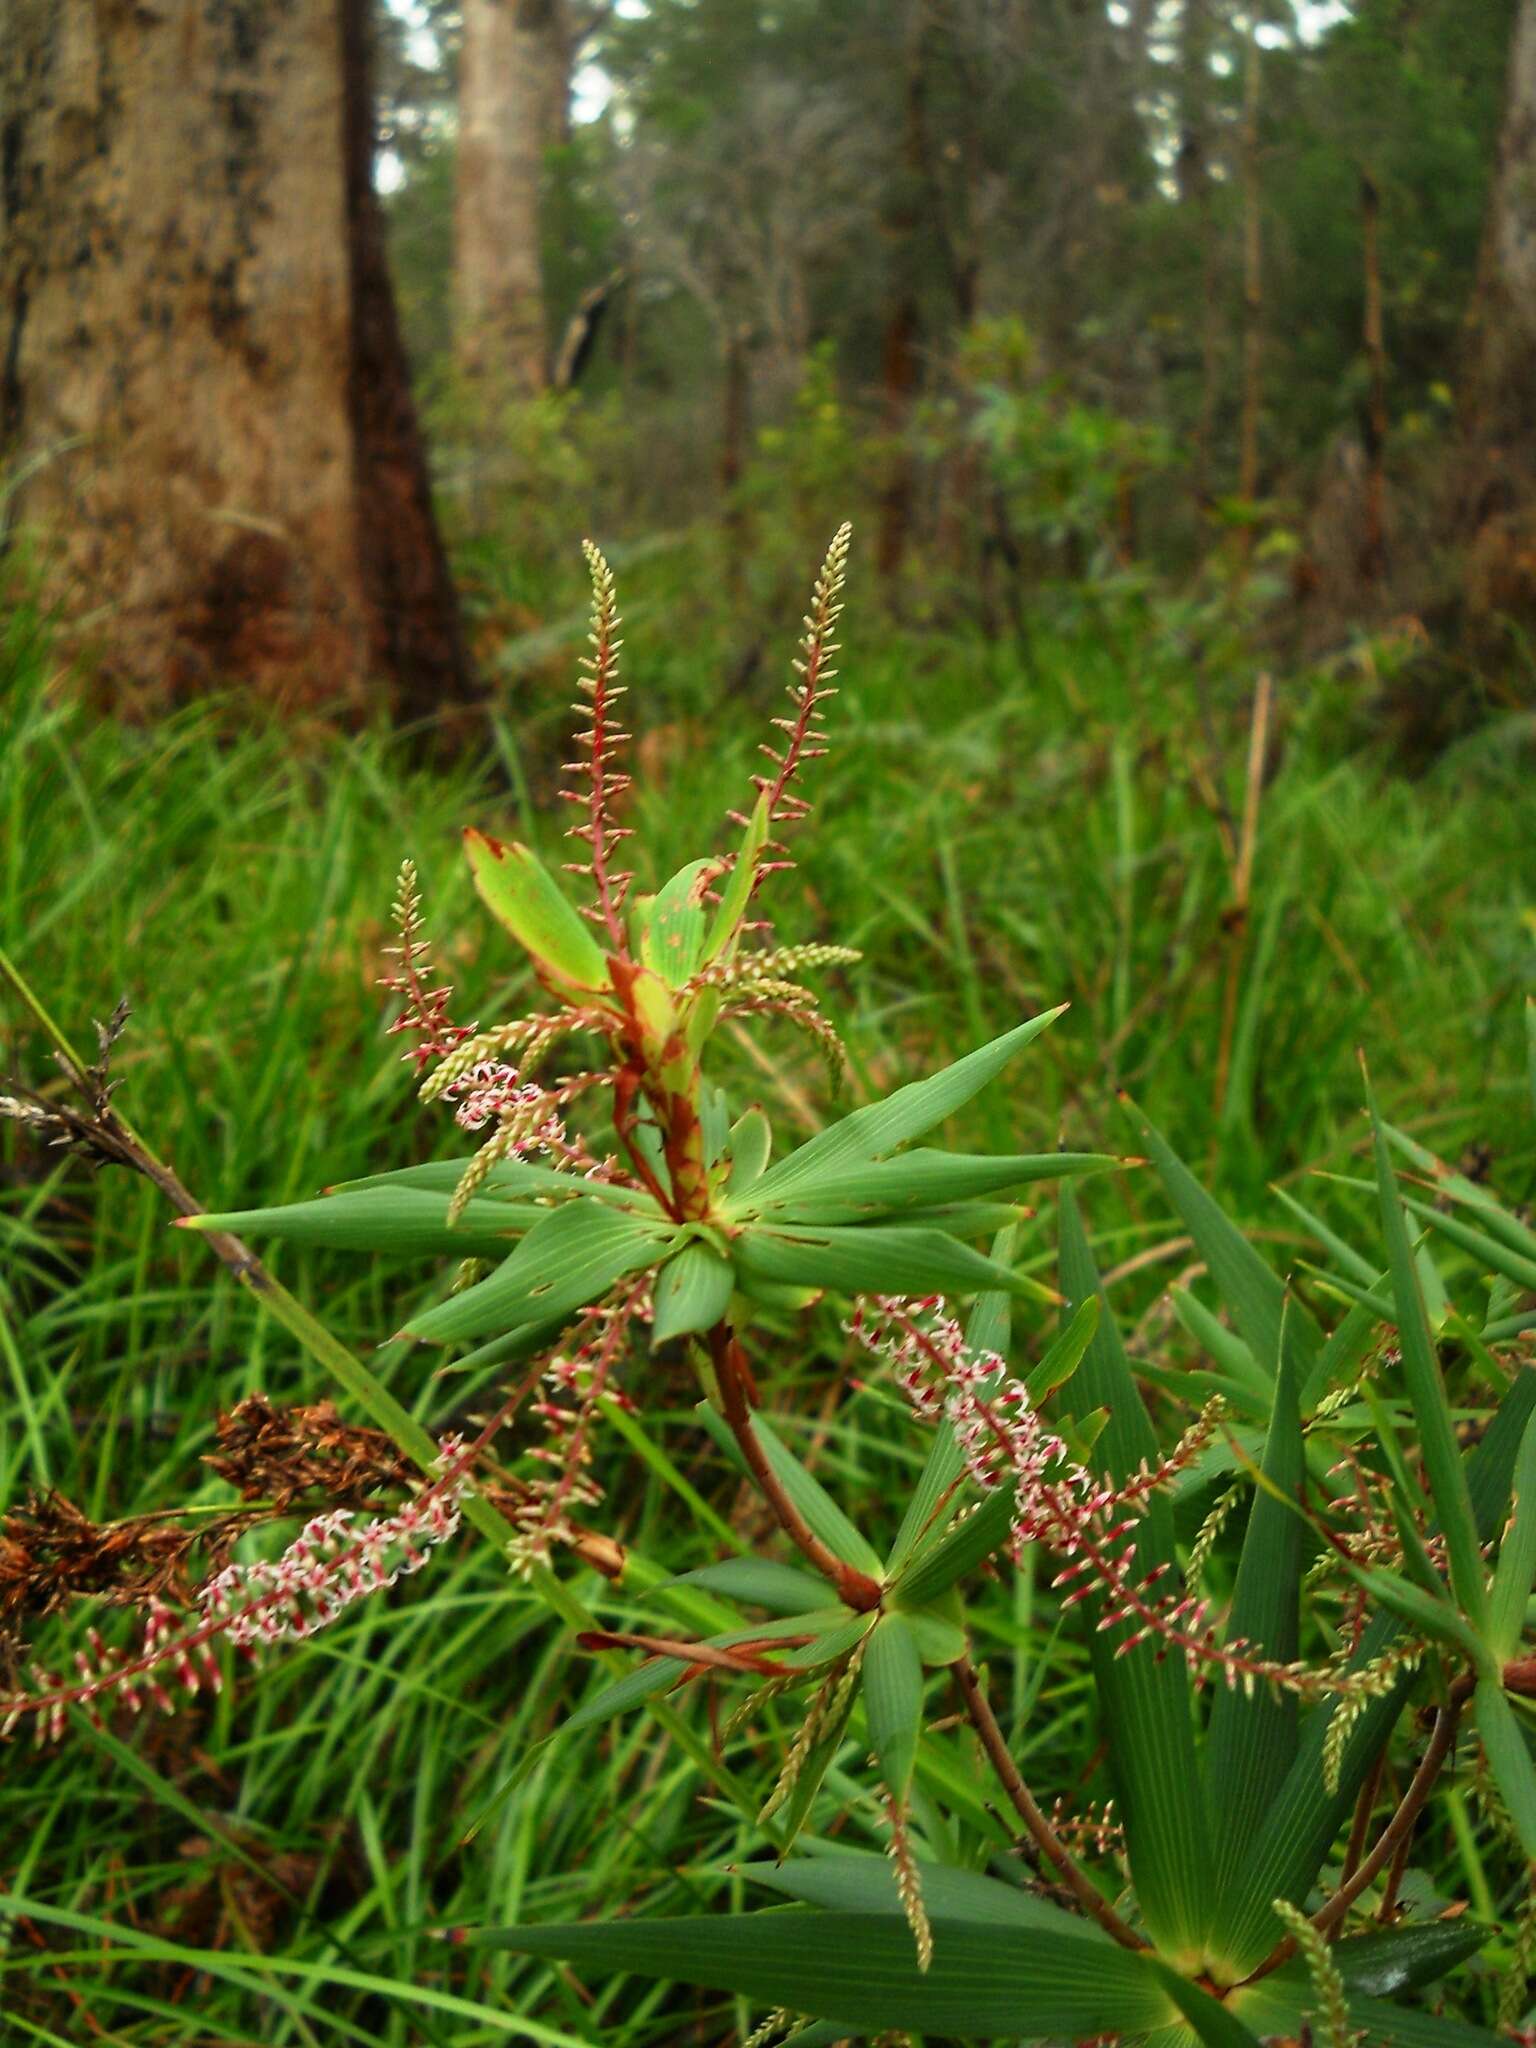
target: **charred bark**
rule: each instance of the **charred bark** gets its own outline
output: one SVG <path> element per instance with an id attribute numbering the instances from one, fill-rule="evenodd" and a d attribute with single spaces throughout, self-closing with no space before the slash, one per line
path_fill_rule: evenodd
<path id="1" fill-rule="evenodd" d="M 150 704 L 237 682 L 282 700 L 363 710 L 377 688 L 414 711 L 464 696 L 470 687 L 455 605 L 433 519 L 373 199 L 366 0 L 164 0 L 155 8 L 65 0 L 0 0 L 0 335 L 4 336 L 0 455 L 17 483 L 11 513 L 39 534 L 48 594 L 64 615 L 89 624 L 106 680 L 123 699 Z"/>

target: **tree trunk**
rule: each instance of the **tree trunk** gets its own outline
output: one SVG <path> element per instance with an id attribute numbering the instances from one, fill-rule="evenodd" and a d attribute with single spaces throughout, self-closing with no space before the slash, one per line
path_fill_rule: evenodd
<path id="1" fill-rule="evenodd" d="M 464 0 L 454 230 L 456 353 L 461 374 L 473 383 L 528 394 L 544 389 L 548 376 L 548 338 L 541 263 L 541 186 L 546 152 L 567 138 L 573 33 L 565 0 Z"/>
<path id="2" fill-rule="evenodd" d="M 1474 605 L 1529 610 L 1536 601 L 1536 463 L 1531 453 L 1536 435 L 1536 102 L 1536 0 L 1521 0 L 1513 29 L 1504 117 L 1485 228 L 1478 280 L 1470 316 L 1469 355 L 1463 397 L 1463 419 L 1470 451 L 1462 519 L 1475 541 L 1472 575 Z"/>
<path id="3" fill-rule="evenodd" d="M 890 586 L 900 575 L 910 534 L 916 493 L 915 461 L 910 441 L 912 415 L 920 379 L 921 301 L 921 202 L 933 195 L 925 175 L 926 44 L 929 27 L 928 0 L 914 0 L 908 19 L 903 66 L 901 151 L 884 204 L 882 224 L 888 248 L 890 284 L 882 341 L 881 365 L 886 476 L 880 493 L 875 550 L 876 573 Z"/>
<path id="4" fill-rule="evenodd" d="M 1263 277 L 1260 154 L 1261 51 L 1254 25 L 1250 22 L 1246 46 L 1244 108 L 1242 143 L 1244 243 L 1243 304 L 1243 366 L 1238 493 L 1251 509 L 1259 495 L 1263 349 Z M 1253 526 L 1245 523 L 1240 537 L 1245 558 L 1251 546 Z"/>
<path id="5" fill-rule="evenodd" d="M 40 531 L 49 594 L 101 644 L 107 680 L 143 702 L 185 696 L 230 680 L 280 699 L 362 709 L 379 683 L 406 713 L 425 713 L 471 688 L 454 598 L 435 525 L 387 273 L 374 186 L 367 0 L 161 0 L 152 8 L 119 0 L 0 0 L 0 455 L 21 482 L 11 513 Z"/>
<path id="6" fill-rule="evenodd" d="M 1362 339 L 1369 378 L 1362 437 L 1366 460 L 1364 517 L 1359 559 L 1362 577 L 1369 583 L 1379 582 L 1385 570 L 1386 451 L 1388 434 L 1387 369 L 1380 260 L 1380 193 L 1371 172 L 1362 170 L 1360 183 L 1362 218 L 1363 305 Z"/>

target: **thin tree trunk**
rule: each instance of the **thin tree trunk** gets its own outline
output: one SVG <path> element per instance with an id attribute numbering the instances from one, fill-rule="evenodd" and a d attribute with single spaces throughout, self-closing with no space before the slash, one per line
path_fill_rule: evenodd
<path id="1" fill-rule="evenodd" d="M 1243 375 L 1238 492 L 1250 507 L 1258 496 L 1260 476 L 1260 433 L 1262 413 L 1263 325 L 1263 269 L 1259 129 L 1261 77 L 1261 49 L 1251 23 L 1246 46 L 1242 149 L 1244 226 L 1243 323 Z M 1244 525 L 1244 554 L 1251 543 L 1252 526 Z"/>
<path id="2" fill-rule="evenodd" d="M 1200 340 L 1201 362 L 1200 400 L 1195 430 L 1191 477 L 1196 505 L 1201 511 L 1209 506 L 1212 451 L 1220 373 L 1220 341 L 1221 321 L 1211 155 L 1211 81 L 1212 29 L 1209 0 L 1183 0 L 1179 59 L 1180 135 L 1175 174 L 1180 204 L 1194 215 L 1200 263 Z"/>
<path id="3" fill-rule="evenodd" d="M 723 512 L 727 593 L 738 598 L 742 589 L 747 541 L 745 511 L 739 489 L 744 469 L 750 419 L 749 354 L 752 332 L 750 326 L 730 326 L 725 334 L 722 421 L 718 474 Z"/>
<path id="4" fill-rule="evenodd" d="M 902 149 L 887 202 L 884 221 L 891 281 L 882 345 L 882 384 L 887 476 L 880 497 L 875 553 L 877 573 L 889 584 L 899 576 L 910 535 L 916 489 L 914 460 L 910 442 L 911 417 L 919 383 L 921 316 L 918 243 L 922 195 L 930 189 L 925 173 L 925 42 L 928 26 L 927 0 L 913 0 L 904 61 Z"/>
<path id="5" fill-rule="evenodd" d="M 461 374 L 472 382 L 526 394 L 544 389 L 548 374 L 548 335 L 542 272 L 541 193 L 546 153 L 567 137 L 573 39 L 565 0 L 463 0 L 454 230 L 455 351 Z"/>
<path id="6" fill-rule="evenodd" d="M 1386 448 L 1388 429 L 1386 362 L 1379 246 L 1380 192 L 1369 172 L 1361 172 L 1363 291 L 1364 302 L 1362 338 L 1369 376 L 1363 435 L 1366 458 L 1365 498 L 1360 560 L 1361 575 L 1370 582 L 1379 581 L 1385 569 Z"/>
<path id="7" fill-rule="evenodd" d="M 1536 605 L 1536 574 L 1532 568 L 1531 527 L 1536 521 L 1536 378 L 1531 369 L 1536 360 L 1536 0 L 1520 0 L 1513 29 L 1504 115 L 1469 326 L 1469 346 L 1462 409 L 1468 456 L 1458 519 L 1475 543 L 1470 576 L 1473 609 L 1529 610 Z"/>
<path id="8" fill-rule="evenodd" d="M 159 0 L 157 7 L 103 7 L 94 0 L 0 0 L 0 130 L 0 456 L 21 480 L 11 513 L 40 533 L 48 592 L 66 616 L 87 620 L 110 684 L 144 702 L 238 682 L 284 700 L 363 707 L 375 685 L 411 713 L 433 709 L 472 688 L 452 590 L 436 529 L 390 288 L 374 186 L 368 0 L 290 0 L 259 9 L 232 9 L 222 0 Z"/>

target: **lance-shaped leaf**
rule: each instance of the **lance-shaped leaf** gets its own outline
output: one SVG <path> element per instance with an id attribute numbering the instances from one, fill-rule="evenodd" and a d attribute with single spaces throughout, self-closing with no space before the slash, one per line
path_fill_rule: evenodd
<path id="1" fill-rule="evenodd" d="M 774 1195 L 809 1184 L 857 1161 L 876 1159 L 935 1127 L 980 1091 L 1015 1054 L 1062 1014 L 1063 1005 L 1021 1025 L 924 1080 L 908 1084 L 881 1101 L 855 1111 L 818 1134 L 767 1173 L 757 1189 L 760 1196 Z"/>
<path id="2" fill-rule="evenodd" d="M 1523 1290 L 1536 1289 L 1536 1255 L 1520 1252 L 1489 1233 L 1471 1226 L 1455 1215 L 1408 1198 L 1404 1204 L 1416 1217 L 1431 1225 L 1452 1242 L 1467 1252 L 1486 1269 L 1502 1274 Z"/>
<path id="3" fill-rule="evenodd" d="M 753 1417 L 753 1429 L 778 1481 L 814 1533 L 843 1561 L 876 1577 L 882 1571 L 879 1556 L 821 1484 L 784 1444 L 767 1420 L 759 1413 Z M 724 1420 L 709 1403 L 701 1403 L 695 1411 L 717 1444 L 740 1469 L 746 1470 L 740 1449 Z"/>
<path id="4" fill-rule="evenodd" d="M 1225 1976 L 1241 1978 L 1263 1958 L 1282 1931 L 1269 1903 L 1278 1896 L 1303 1905 L 1346 1820 L 1366 1774 L 1396 1720 L 1412 1678 L 1401 1674 L 1381 1697 L 1370 1700 L 1354 1725 L 1343 1750 L 1338 1791 L 1330 1797 L 1323 1783 L 1322 1753 L 1335 1703 L 1325 1700 L 1302 1723 L 1296 1760 L 1231 1883 L 1222 1892 L 1209 1948 Z M 1505 1513 L 1521 1439 L 1536 1407 L 1536 1373 L 1521 1374 L 1503 1396 L 1486 1433 L 1468 1463 L 1468 1486 L 1481 1540 L 1492 1537 Z M 1347 1668 L 1357 1671 L 1389 1651 L 1402 1629 L 1397 1617 L 1389 1611 L 1373 1619 Z"/>
<path id="5" fill-rule="evenodd" d="M 491 1166 L 475 1199 L 514 1200 L 542 1194 L 562 1198 L 577 1195 L 658 1218 L 663 1212 L 653 1196 L 639 1187 L 588 1179 L 579 1174 L 519 1160 L 505 1160 Z M 344 1182 L 326 1191 L 327 1199 L 382 1188 L 403 1188 L 450 1196 L 454 1193 L 471 1161 L 465 1158 L 427 1162 L 387 1173 Z"/>
<path id="6" fill-rule="evenodd" d="M 1491 1937 L 1495 1929 L 1464 1917 L 1453 1919 L 1412 1923 L 1354 1937 L 1333 1944 L 1332 1958 L 1347 1989 L 1367 1996 L 1386 1997 L 1435 1982 L 1478 1951 Z"/>
<path id="7" fill-rule="evenodd" d="M 201 1231 L 229 1231 L 252 1239 L 264 1237 L 316 1248 L 376 1252 L 408 1256 L 449 1253 L 467 1257 L 479 1251 L 504 1251 L 509 1240 L 528 1230 L 551 1212 L 533 1204 L 472 1199 L 453 1226 L 446 1224 L 447 1197 L 418 1189 L 381 1187 L 281 1206 L 177 1219 L 183 1227 Z"/>
<path id="8" fill-rule="evenodd" d="M 1177 2010 L 1145 1956 L 1092 1939 L 1021 1926 L 1000 1941 L 996 1923 L 945 1919 L 935 1924 L 935 1954 L 928 1972 L 919 1971 L 910 1931 L 894 1914 L 853 1914 L 793 1907 L 746 1914 L 461 1931 L 463 1941 L 567 1960 L 583 1973 L 624 1971 L 712 1988 L 840 2023 L 855 2033 L 897 2028 L 938 2034 L 1013 2038 L 1026 2026 L 1030 2036 L 1145 2031 L 1167 2022 Z"/>
<path id="9" fill-rule="evenodd" d="M 1526 1612 L 1536 1580 L 1536 1416 L 1526 1425 L 1517 1462 L 1513 1488 L 1514 1512 L 1503 1538 L 1494 1581 L 1489 1622 L 1489 1642 L 1497 1658 L 1512 1658 L 1523 1636 Z"/>
<path id="10" fill-rule="evenodd" d="M 1012 1485 L 1000 1488 L 932 1545 L 920 1551 L 897 1579 L 892 1595 L 899 1605 L 920 1606 L 928 1604 L 997 1551 L 1008 1539 L 1014 1515 L 1015 1491 Z"/>
<path id="11" fill-rule="evenodd" d="M 706 1331 L 719 1322 L 727 1310 L 736 1281 L 731 1264 L 707 1245 L 697 1242 L 685 1245 L 659 1270 L 654 1291 L 653 1346 L 683 1335 Z"/>
<path id="12" fill-rule="evenodd" d="M 703 948 L 703 962 L 708 965 L 718 958 L 731 956 L 757 875 L 758 865 L 768 834 L 768 804 L 765 792 L 759 798 L 745 828 L 743 842 L 724 887 Z"/>
<path id="13" fill-rule="evenodd" d="M 600 992 L 609 988 L 608 964 L 589 927 L 527 845 L 504 843 L 469 827 L 463 837 L 477 891 L 493 914 L 543 971 L 558 982 L 581 991 Z"/>
<path id="14" fill-rule="evenodd" d="M 1220 1294 L 1230 1308 L 1254 1357 L 1265 1365 L 1279 1359 L 1282 1320 L 1297 1365 L 1298 1385 L 1305 1385 L 1309 1369 L 1322 1345 L 1322 1333 L 1308 1311 L 1295 1301 L 1285 1313 L 1286 1295 L 1283 1283 L 1190 1172 L 1162 1136 L 1129 1101 L 1127 1107 L 1168 1194 L 1186 1224 Z"/>
<path id="15" fill-rule="evenodd" d="M 908 1504 L 887 1560 L 887 1574 L 894 1578 L 924 1541 L 937 1541 L 948 1515 L 939 1515 L 941 1506 L 949 1501 L 964 1469 L 964 1459 L 947 1416 L 939 1418 L 930 1451 Z M 966 1346 L 973 1355 L 1006 1353 L 1011 1329 L 1011 1300 L 1007 1291 L 991 1290 L 978 1296 L 965 1327 Z M 999 1232 L 992 1245 L 992 1256 L 1004 1265 L 1013 1257 L 1017 1231 L 1012 1224 Z"/>
<path id="16" fill-rule="evenodd" d="M 654 897 L 639 899 L 644 911 L 644 928 L 640 946 L 642 961 L 675 988 L 681 988 L 697 970 L 704 948 L 706 916 L 703 901 L 704 882 L 716 863 L 706 859 L 691 862 L 672 877 Z"/>
<path id="17" fill-rule="evenodd" d="M 1034 1292 L 1034 1284 L 938 1229 L 915 1225 L 825 1226 L 772 1229 L 759 1224 L 746 1229 L 734 1240 L 733 1253 L 739 1270 L 759 1281 L 829 1288 L 848 1293 L 870 1292 L 917 1296 L 933 1292 L 967 1293 L 1000 1288 L 1019 1293 Z"/>
<path id="18" fill-rule="evenodd" d="M 728 1146 L 729 1175 L 728 1192 L 734 1197 L 742 1194 L 766 1172 L 771 1152 L 772 1136 L 769 1120 L 761 1108 L 755 1106 L 746 1111 L 730 1128 Z"/>
<path id="19" fill-rule="evenodd" d="M 884 1613 L 871 1633 L 861 1668 L 861 1689 L 869 1735 L 883 1780 L 900 1810 L 904 1810 L 920 1740 L 923 1712 L 923 1672 L 917 1641 L 906 1619 L 898 1612 Z"/>
<path id="20" fill-rule="evenodd" d="M 1110 1155 L 1060 1152 L 1035 1155 L 966 1155 L 921 1148 L 817 1176 L 813 1185 L 764 1194 L 761 1183 L 733 1206 L 739 1214 L 761 1215 L 767 1220 L 854 1221 L 909 1209 L 960 1202 L 1004 1189 L 1107 1170 L 1120 1163 Z"/>
<path id="21" fill-rule="evenodd" d="M 1445 1537 L 1452 1582 L 1462 1610 L 1475 1627 L 1486 1619 L 1487 1601 L 1480 1550 L 1463 1461 L 1456 1439 L 1425 1308 L 1420 1279 L 1384 1131 L 1368 1081 L 1367 1094 L 1372 1120 L 1380 1206 L 1398 1315 L 1403 1373 L 1418 1429 L 1429 1488 Z"/>
<path id="22" fill-rule="evenodd" d="M 1536 1769 L 1522 1722 L 1494 1675 L 1479 1677 L 1475 1696 L 1479 1730 L 1488 1765 L 1528 1861 L 1536 1863 Z"/>
<path id="23" fill-rule="evenodd" d="M 901 1918 L 904 1912 L 893 1868 L 888 1857 L 840 1847 L 778 1863 L 748 1863 L 737 1867 L 744 1878 L 784 1896 L 828 1910 Z M 1096 1923 L 1070 1913 L 1056 1904 L 979 1872 L 925 1862 L 923 1869 L 924 1901 L 932 1919 L 1009 1928 L 1029 1928 L 1074 1941 L 1086 1939 L 1105 1947 L 1113 1945 Z"/>
<path id="24" fill-rule="evenodd" d="M 783 1614 L 808 1613 L 827 1606 L 834 1595 L 828 1584 L 802 1568 L 752 1556 L 729 1558 L 694 1570 L 669 1583 L 695 1586 L 747 1604 L 758 1605 Z"/>
<path id="25" fill-rule="evenodd" d="M 431 1341 L 456 1342 L 530 1322 L 563 1322 L 583 1307 L 602 1298 L 620 1277 L 661 1260 L 678 1233 L 678 1227 L 613 1209 L 600 1202 L 579 1199 L 544 1215 L 505 1263 L 483 1281 L 411 1320 L 406 1333 Z"/>
<path id="26" fill-rule="evenodd" d="M 1183 1657 L 1163 1656 L 1153 1641 L 1116 1657 L 1124 1627 L 1091 1636 L 1094 1670 L 1104 1708 L 1111 1764 L 1125 1817 L 1128 1852 L 1147 1928 L 1170 1960 L 1182 1963 L 1198 1958 L 1213 1902 L 1211 1858 L 1203 1783 L 1196 1758 L 1188 1676 Z M 1103 1407 L 1108 1418 L 1095 1447 L 1093 1463 L 1121 1482 L 1158 1456 L 1157 1442 L 1104 1295 L 1070 1188 L 1061 1203 L 1061 1282 L 1074 1311 L 1089 1298 L 1100 1298 L 1099 1322 L 1080 1366 L 1061 1396 L 1062 1411 L 1078 1418 Z M 1174 1562 L 1172 1514 L 1165 1500 L 1154 1495 L 1140 1524 L 1135 1571 L 1139 1575 Z"/>
<path id="27" fill-rule="evenodd" d="M 1468 2023 L 1415 2011 L 1356 1991 L 1347 1981 L 1350 2020 L 1364 2032 L 1369 2048 L 1495 2048 L 1507 2038 Z M 1298 2038 L 1304 2021 L 1316 2018 L 1317 1994 L 1305 1976 L 1287 1968 L 1235 1993 L 1231 2002 L 1238 2015 L 1262 2037 Z M 1353 1943 L 1340 1943 L 1333 1953 L 1341 1960 Z"/>
<path id="28" fill-rule="evenodd" d="M 1285 1663 L 1297 1658 L 1299 1639 L 1299 1602 L 1306 1524 L 1291 1504 L 1298 1498 L 1305 1465 L 1294 1361 L 1282 1343 L 1274 1391 L 1274 1408 L 1262 1464 L 1262 1474 L 1274 1491 L 1259 1488 L 1250 1507 L 1227 1630 L 1228 1641 L 1241 1640 L 1255 1655 Z M 1241 1687 L 1221 1687 L 1212 1710 L 1206 1753 L 1207 1787 L 1215 1832 L 1216 1892 L 1218 1899 L 1235 1878 L 1250 1851 L 1254 1834 L 1287 1778 L 1296 1754 L 1298 1710 L 1294 1694 L 1275 1696 L 1261 1684 L 1250 1693 Z"/>

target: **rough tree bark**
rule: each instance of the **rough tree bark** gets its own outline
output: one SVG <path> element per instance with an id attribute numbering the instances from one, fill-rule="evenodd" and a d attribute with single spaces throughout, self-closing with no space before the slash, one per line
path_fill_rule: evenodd
<path id="1" fill-rule="evenodd" d="M 282 700 L 360 709 L 383 687 L 406 715 L 427 713 L 471 688 L 457 610 L 436 528 L 387 272 L 375 188 L 367 0 L 0 0 L 0 455 L 15 480 L 9 516 L 41 534 L 45 581 L 64 614 L 87 622 L 110 684 L 148 703 L 235 681 Z"/>
<path id="2" fill-rule="evenodd" d="M 1463 418 L 1469 449 L 1461 521 L 1473 540 L 1468 592 L 1475 609 L 1532 610 L 1536 597 L 1536 362 L 1536 0 L 1520 0 L 1512 35 L 1505 109 L 1469 326 L 1469 351 L 1463 389 Z"/>
<path id="3" fill-rule="evenodd" d="M 455 208 L 455 350 L 461 374 L 475 384 L 489 383 L 524 394 L 544 389 L 548 375 L 548 334 L 541 265 L 541 185 L 546 152 L 568 133 L 570 81 L 576 32 L 565 0 L 463 0 Z"/>

